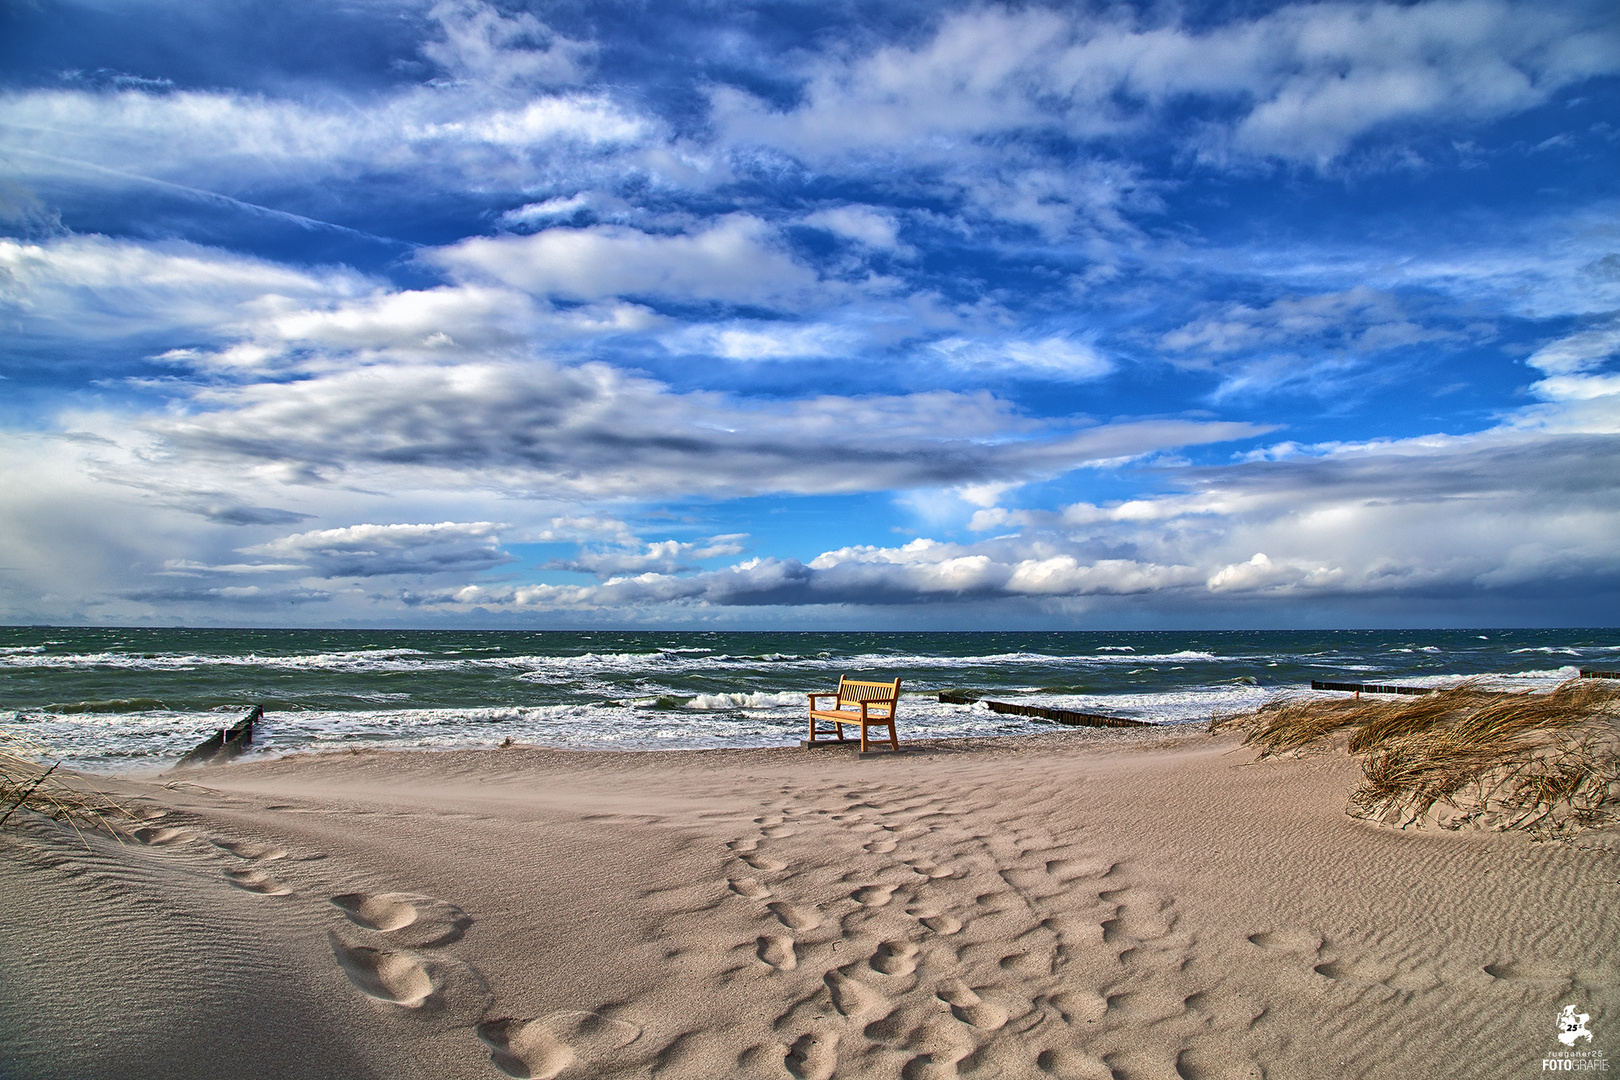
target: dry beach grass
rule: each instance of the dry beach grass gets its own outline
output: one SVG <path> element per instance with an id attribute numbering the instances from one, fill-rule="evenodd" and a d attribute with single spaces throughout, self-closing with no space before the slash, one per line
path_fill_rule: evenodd
<path id="1" fill-rule="evenodd" d="M 0 729 L 0 828 L 4 828 L 19 812 L 39 814 L 75 828 L 88 828 L 114 833 L 118 825 L 130 816 L 120 804 L 103 793 L 84 777 L 58 771 L 58 766 L 41 764 L 51 756 L 49 748 L 15 730 Z"/>
<path id="2" fill-rule="evenodd" d="M 1353 814 L 1389 823 L 1529 829 L 1541 836 L 1567 835 L 1579 829 L 1609 824 L 1620 817 L 1620 687 L 1601 680 L 1570 679 L 1548 692 L 1491 692 L 1469 683 L 1427 695 L 1389 700 L 1285 696 L 1252 713 L 1215 718 L 1210 730 L 1239 729 L 1263 756 L 1339 744 L 1362 760 L 1363 780 L 1349 798 Z"/>

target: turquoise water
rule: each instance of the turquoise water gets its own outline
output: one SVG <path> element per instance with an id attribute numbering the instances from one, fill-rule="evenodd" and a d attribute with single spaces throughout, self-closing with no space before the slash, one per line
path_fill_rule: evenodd
<path id="1" fill-rule="evenodd" d="M 657 748 L 784 745 L 799 737 L 806 692 L 834 687 L 841 671 L 903 679 L 902 730 L 910 735 L 954 736 L 1063 730 L 1054 724 L 937 702 L 939 689 L 977 689 L 1006 700 L 1122 715 L 1159 723 L 1203 722 L 1214 712 L 1256 707 L 1274 692 L 1307 688 L 1311 679 L 1432 685 L 1475 676 L 1506 686 L 1548 687 L 1582 667 L 1620 667 L 1620 630 L 949 633 L 789 633 L 102 629 L 0 627 L 0 722 L 34 735 L 76 766 L 111 769 L 161 768 L 205 735 L 257 703 L 266 708 L 260 754 L 364 744 L 427 748 L 494 745 L 505 739 L 562 747 Z"/>

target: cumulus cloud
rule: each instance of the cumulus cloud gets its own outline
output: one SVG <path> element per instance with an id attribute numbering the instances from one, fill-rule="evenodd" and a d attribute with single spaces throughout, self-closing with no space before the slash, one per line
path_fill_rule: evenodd
<path id="1" fill-rule="evenodd" d="M 615 550 L 586 551 L 571 559 L 553 559 L 543 568 L 587 573 L 606 579 L 635 574 L 670 575 L 692 571 L 700 560 L 737 554 L 744 550 L 743 541 L 747 534 L 729 534 L 713 537 L 698 543 L 669 540 L 645 544 L 638 550 L 631 546 Z"/>
<path id="2" fill-rule="evenodd" d="M 1620 532 L 1620 437 L 1526 433 L 1505 428 L 1478 435 L 1299 448 L 1283 458 L 1180 471 L 1183 492 L 1105 504 L 1083 503 L 1046 511 L 983 510 L 979 526 L 1014 530 L 967 544 L 920 538 L 898 546 L 855 545 L 827 551 L 810 561 L 758 557 L 721 570 L 692 573 L 631 563 L 596 586 L 481 586 L 413 594 L 413 603 L 457 609 L 471 606 L 583 610 L 645 605 L 716 607 L 835 605 L 882 606 L 974 602 L 1042 606 L 1071 603 L 1118 604 L 1109 597 L 1149 597 L 1185 612 L 1288 598 L 1323 601 L 1378 598 L 1467 599 L 1524 588 L 1604 590 L 1620 586 L 1620 556 L 1611 539 Z"/>
<path id="3" fill-rule="evenodd" d="M 488 522 L 466 523 L 446 522 L 435 524 L 365 524 L 293 534 L 241 549 L 245 553 L 295 561 L 295 565 L 306 566 L 316 576 L 330 578 L 477 572 L 514 561 L 516 557 L 501 550 L 498 533 L 502 526 Z"/>

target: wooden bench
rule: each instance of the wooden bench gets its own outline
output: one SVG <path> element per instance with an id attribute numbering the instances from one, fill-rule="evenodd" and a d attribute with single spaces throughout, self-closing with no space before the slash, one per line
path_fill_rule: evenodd
<path id="1" fill-rule="evenodd" d="M 892 750 L 899 751 L 895 725 L 900 685 L 900 679 L 891 682 L 858 680 L 842 674 L 836 692 L 808 693 L 809 737 L 802 745 L 809 746 L 853 743 L 843 736 L 843 724 L 860 725 L 860 750 L 865 753 L 869 748 L 868 732 L 871 727 L 888 728 L 887 743 Z M 817 699 L 834 698 L 833 708 L 817 709 Z M 818 727 L 818 720 L 830 722 L 832 727 Z"/>

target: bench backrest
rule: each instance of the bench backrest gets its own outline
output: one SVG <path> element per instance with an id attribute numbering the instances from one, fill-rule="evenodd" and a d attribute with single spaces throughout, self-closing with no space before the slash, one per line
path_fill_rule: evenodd
<path id="1" fill-rule="evenodd" d="M 859 680 L 850 679 L 847 675 L 841 675 L 837 696 L 838 702 L 886 701 L 896 705 L 899 693 L 900 679 L 896 679 L 891 682 Z"/>

